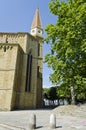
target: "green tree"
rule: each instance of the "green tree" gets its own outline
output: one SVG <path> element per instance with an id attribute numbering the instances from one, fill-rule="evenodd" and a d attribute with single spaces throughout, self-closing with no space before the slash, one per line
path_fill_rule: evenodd
<path id="1" fill-rule="evenodd" d="M 70 89 L 71 97 L 71 103 L 74 104 L 75 104 L 75 97 L 77 93 L 76 92 L 78 85 L 80 90 L 84 89 L 85 91 L 86 87 L 86 4 L 85 0 L 67 0 L 69 1 L 61 0 L 51 0 L 51 2 L 49 4 L 50 12 L 56 16 L 57 16 L 57 20 L 55 25 L 51 24 L 48 25 L 45 30 L 47 34 L 47 36 L 45 39 L 45 41 L 51 45 L 51 52 L 45 56 L 45 62 L 49 63 L 48 64 L 48 67 L 50 67 L 53 69 L 53 73 L 50 76 L 50 80 L 51 80 L 53 84 L 63 84 L 65 88 Z M 85 93 L 85 92 L 86 91 L 82 92 Z"/>
<path id="2" fill-rule="evenodd" d="M 49 90 L 48 95 L 49 99 L 53 101 L 57 99 L 58 98 L 57 95 L 56 87 L 51 87 Z"/>
<path id="3" fill-rule="evenodd" d="M 58 98 L 57 93 L 57 88 L 55 87 L 52 87 L 48 88 L 43 88 L 43 92 L 44 98 L 48 99 L 53 101 Z"/>
<path id="4" fill-rule="evenodd" d="M 57 88 L 57 92 L 58 98 L 63 100 L 64 102 L 64 99 L 68 101 L 69 105 L 70 103 L 70 99 L 71 95 L 70 97 L 70 91 L 69 87 L 62 85 L 58 87 Z"/>
<path id="5" fill-rule="evenodd" d="M 49 88 L 43 88 L 43 98 L 48 99 L 49 92 Z"/>
<path id="6" fill-rule="evenodd" d="M 57 92 L 57 87 L 52 87 L 48 88 L 43 88 L 43 97 L 46 99 L 50 100 L 50 103 L 52 99 L 53 102 L 53 106 L 54 104 L 54 100 L 58 99 Z"/>

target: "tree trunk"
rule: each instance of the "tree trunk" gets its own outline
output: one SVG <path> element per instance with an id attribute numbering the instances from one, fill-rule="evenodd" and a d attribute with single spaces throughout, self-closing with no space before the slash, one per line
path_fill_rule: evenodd
<path id="1" fill-rule="evenodd" d="M 73 86 L 71 86 L 71 91 L 70 89 L 71 93 L 71 104 L 74 105 L 75 105 L 75 95 Z"/>

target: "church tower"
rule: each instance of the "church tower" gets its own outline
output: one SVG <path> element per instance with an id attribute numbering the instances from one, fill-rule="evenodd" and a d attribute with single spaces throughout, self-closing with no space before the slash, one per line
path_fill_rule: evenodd
<path id="1" fill-rule="evenodd" d="M 42 24 L 40 16 L 39 9 L 37 8 L 35 13 L 31 28 L 30 33 L 30 34 L 36 38 L 38 42 L 38 59 L 37 74 L 37 95 L 36 93 L 37 97 L 36 98 L 37 102 L 36 100 L 37 104 L 37 108 L 38 107 L 40 106 L 41 108 L 40 104 L 42 103 L 42 65 L 43 55 L 42 57 L 43 49 L 43 31 Z"/>
<path id="2" fill-rule="evenodd" d="M 41 39 L 42 37 L 43 32 L 42 25 L 40 17 L 39 9 L 37 7 L 35 14 L 32 24 L 30 34 L 31 32 L 31 35 L 40 37 Z"/>

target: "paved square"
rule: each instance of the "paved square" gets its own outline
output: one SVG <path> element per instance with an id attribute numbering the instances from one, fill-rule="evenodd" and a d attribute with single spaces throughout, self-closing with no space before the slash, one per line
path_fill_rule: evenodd
<path id="1" fill-rule="evenodd" d="M 30 116 L 32 113 L 36 114 L 36 129 L 41 130 L 50 130 L 49 124 L 49 120 L 51 113 L 55 113 L 56 115 L 56 129 L 59 130 L 86 130 L 86 105 L 82 106 L 75 107 L 69 106 L 61 106 L 56 108 L 52 110 L 28 110 L 18 111 L 4 112 L 0 112 L 0 130 L 29 130 L 29 120 Z"/>

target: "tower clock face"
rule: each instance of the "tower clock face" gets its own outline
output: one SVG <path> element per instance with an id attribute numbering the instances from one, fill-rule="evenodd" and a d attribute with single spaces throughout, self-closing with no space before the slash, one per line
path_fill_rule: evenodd
<path id="1" fill-rule="evenodd" d="M 38 33 L 41 33 L 40 29 L 39 31 L 38 29 Z"/>
<path id="2" fill-rule="evenodd" d="M 32 30 L 32 33 L 36 32 L 34 31 L 36 30 Z"/>
<path id="3" fill-rule="evenodd" d="M 31 30 L 31 34 L 34 36 L 37 35 L 42 37 L 42 30 L 38 28 L 35 28 Z"/>
<path id="4" fill-rule="evenodd" d="M 42 30 L 38 29 L 38 31 L 37 31 L 39 35 L 42 35 Z"/>

